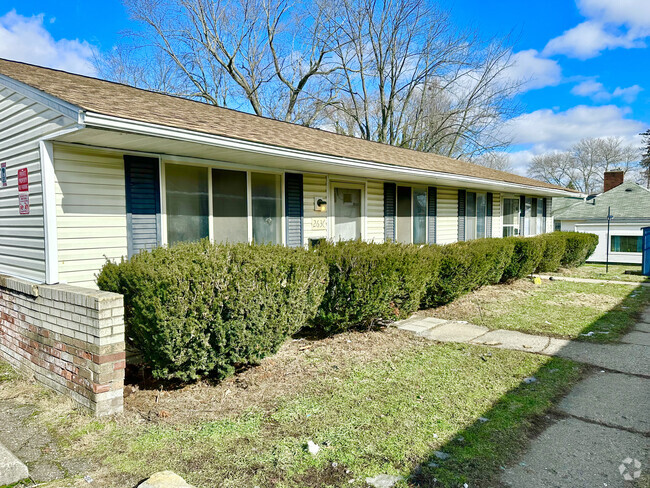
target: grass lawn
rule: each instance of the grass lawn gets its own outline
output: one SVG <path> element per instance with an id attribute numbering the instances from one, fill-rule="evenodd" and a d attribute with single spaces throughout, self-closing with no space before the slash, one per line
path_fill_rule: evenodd
<path id="1" fill-rule="evenodd" d="M 521 280 L 512 284 L 489 286 L 467 295 L 446 306 L 419 313 L 451 320 L 463 320 L 492 329 L 507 329 L 529 333 L 596 342 L 610 342 L 618 340 L 634 323 L 638 313 L 650 304 L 650 288 L 640 286 L 582 283 L 544 280 L 540 286 L 528 280 Z"/>
<path id="2" fill-rule="evenodd" d="M 640 275 L 641 269 L 641 265 L 625 264 L 626 265 L 613 264 L 609 264 L 609 272 L 606 272 L 606 264 L 586 264 L 580 267 L 569 269 L 562 269 L 558 272 L 554 273 L 542 273 L 544 274 L 582 278 L 622 281 L 635 282 L 650 282 L 650 277 Z M 633 271 L 640 274 L 625 274 L 625 271 Z"/>
<path id="3" fill-rule="evenodd" d="M 70 402 L 58 396 L 39 396 L 40 387 L 18 379 L 0 383 L 0 402 L 21 392 L 22 401 L 34 401 L 39 411 L 32 421 L 44 421 L 61 442 L 60 455 L 90 457 L 97 467 L 90 473 L 96 486 L 121 488 L 133 485 L 157 470 L 172 469 L 198 487 L 288 487 L 367 486 L 365 478 L 384 473 L 405 476 L 397 487 L 455 486 L 495 486 L 502 466 L 513 461 L 541 426 L 543 415 L 583 374 L 582 366 L 567 360 L 471 345 L 437 345 L 392 328 L 381 331 L 352 332 L 321 340 L 289 341 L 275 356 L 218 384 L 201 383 L 170 390 L 127 388 L 126 414 L 110 419 L 95 419 L 71 409 Z M 49 487 L 89 486 L 83 479 L 70 479 L 45 485 Z M 314 457 L 305 448 L 310 439 L 322 448 Z M 434 451 L 443 451 L 451 456 L 443 461 L 434 457 Z M 536 383 L 524 384 L 523 378 L 535 375 Z"/>

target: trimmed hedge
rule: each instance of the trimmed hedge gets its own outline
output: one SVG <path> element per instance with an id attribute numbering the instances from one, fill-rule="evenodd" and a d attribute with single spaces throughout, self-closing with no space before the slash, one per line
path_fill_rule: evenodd
<path id="1" fill-rule="evenodd" d="M 254 364 L 266 355 L 275 352 L 287 337 L 298 331 L 315 314 L 324 292 L 327 281 L 327 269 L 319 257 L 303 249 L 292 249 L 279 246 L 214 245 L 205 240 L 141 253 L 119 264 L 106 263 L 97 280 L 99 288 L 124 294 L 127 336 L 143 354 L 155 377 L 191 380 L 210 374 L 222 378 L 232 373 L 237 365 Z"/>
<path id="2" fill-rule="evenodd" d="M 544 250 L 541 258 L 536 270 L 536 272 L 554 272 L 560 267 L 566 248 L 566 239 L 562 232 L 553 232 L 534 237 L 544 242 Z"/>
<path id="3" fill-rule="evenodd" d="M 588 257 L 595 251 L 598 243 L 598 236 L 594 234 L 581 233 L 577 232 L 563 232 L 562 234 L 566 240 L 566 247 L 561 262 L 562 267 L 575 267 L 583 265 Z"/>
<path id="4" fill-rule="evenodd" d="M 141 253 L 118 264 L 107 262 L 98 277 L 98 287 L 124 295 L 127 338 L 141 351 L 156 377 L 192 380 L 209 374 L 222 378 L 232 373 L 238 365 L 255 364 L 266 355 L 275 352 L 288 337 L 307 325 L 329 334 L 357 327 L 368 327 L 407 317 L 417 309 L 441 306 L 480 287 L 525 277 L 534 271 L 555 271 L 561 266 L 581 265 L 595 249 L 598 237 L 590 234 L 556 232 L 528 238 L 483 239 L 440 246 L 430 245 L 372 244 L 361 242 L 324 243 L 310 250 L 260 245 L 214 245 L 205 240 Z"/>
<path id="5" fill-rule="evenodd" d="M 514 245 L 513 255 L 511 261 L 506 267 L 502 276 L 501 282 L 507 282 L 523 278 L 533 273 L 538 267 L 542 259 L 546 245 L 545 241 L 538 237 L 510 237 Z"/>
<path id="6" fill-rule="evenodd" d="M 329 282 L 321 304 L 313 321 L 316 328 L 328 333 L 339 332 L 354 327 L 365 327 L 406 317 L 418 309 L 426 284 L 427 277 L 435 274 L 436 260 L 431 258 L 432 252 L 420 253 L 418 246 L 408 246 L 391 243 L 379 244 L 371 244 L 359 241 L 320 244 L 316 249 L 316 253 L 323 258 L 329 269 Z"/>

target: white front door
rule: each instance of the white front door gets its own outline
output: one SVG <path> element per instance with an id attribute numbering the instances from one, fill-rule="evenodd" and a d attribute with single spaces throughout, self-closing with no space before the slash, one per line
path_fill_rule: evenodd
<path id="1" fill-rule="evenodd" d="M 354 240 L 361 239 L 362 235 L 362 223 L 361 219 L 362 213 L 361 209 L 362 203 L 362 188 L 354 188 L 334 186 L 333 190 L 334 196 L 334 232 L 333 236 L 334 241 L 347 240 Z"/>

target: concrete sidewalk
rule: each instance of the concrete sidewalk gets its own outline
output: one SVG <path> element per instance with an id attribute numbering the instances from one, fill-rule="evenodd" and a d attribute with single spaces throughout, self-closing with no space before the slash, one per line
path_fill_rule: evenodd
<path id="1" fill-rule="evenodd" d="M 533 441 L 524 456 L 503 472 L 502 481 L 506 486 L 533 488 L 561 487 L 576 488 L 641 486 L 637 483 L 643 478 L 647 484 L 650 467 L 650 308 L 638 324 L 617 344 L 598 344 L 564 340 L 505 330 L 492 330 L 464 322 L 454 322 L 434 318 L 412 319 L 398 323 L 398 327 L 434 341 L 469 343 L 563 357 L 595 366 L 599 369 L 581 382 L 557 405 L 553 423 Z"/>

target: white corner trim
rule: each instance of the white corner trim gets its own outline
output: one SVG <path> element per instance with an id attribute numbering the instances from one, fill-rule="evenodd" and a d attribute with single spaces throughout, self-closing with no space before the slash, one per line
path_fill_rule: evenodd
<path id="1" fill-rule="evenodd" d="M 192 142 L 231 149 L 245 151 L 306 161 L 312 161 L 342 167 L 352 167 L 360 169 L 385 171 L 415 177 L 429 177 L 449 182 L 449 186 L 458 186 L 467 183 L 493 185 L 529 194 L 549 196 L 575 196 L 575 193 L 562 190 L 557 190 L 529 185 L 512 183 L 475 177 L 393 165 L 340 157 L 270 145 L 195 131 L 117 117 L 91 112 L 84 112 L 81 121 L 85 125 L 100 128 L 134 133 L 188 142 Z"/>
<path id="2" fill-rule="evenodd" d="M 58 252 L 57 233 L 56 210 L 54 158 L 53 146 L 51 142 L 45 141 L 40 141 L 40 154 L 43 202 L 43 211 L 45 246 L 45 284 L 55 284 L 59 282 L 58 269 Z"/>
<path id="3" fill-rule="evenodd" d="M 0 84 L 55 110 L 77 122 L 82 123 L 83 118 L 82 114 L 83 112 L 81 108 L 29 85 L 21 82 L 5 75 L 0 74 Z"/>

